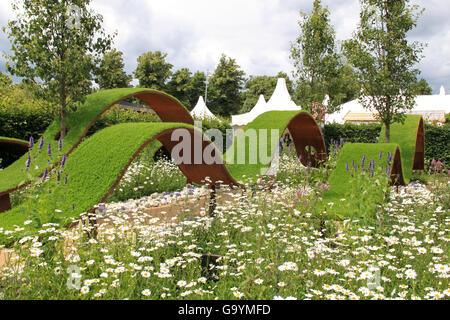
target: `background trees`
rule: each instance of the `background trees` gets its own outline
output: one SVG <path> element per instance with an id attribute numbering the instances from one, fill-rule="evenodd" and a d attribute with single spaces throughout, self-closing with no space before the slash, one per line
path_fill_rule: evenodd
<path id="1" fill-rule="evenodd" d="M 116 49 L 110 51 L 105 53 L 102 58 L 99 64 L 94 73 L 95 73 L 96 79 L 95 80 L 101 90 L 102 89 L 123 88 L 130 87 L 131 76 L 127 74 L 124 70 L 123 53 Z"/>
<path id="2" fill-rule="evenodd" d="M 96 59 L 110 48 L 113 36 L 106 35 L 101 25 L 103 20 L 102 16 L 98 15 L 87 9 L 91 0 L 43 0 L 39 1 L 29 0 L 23 0 L 19 3 L 14 1 L 13 8 L 17 18 L 8 22 L 7 26 L 3 28 L 11 42 L 13 54 L 8 56 L 7 69 L 12 75 L 23 77 L 25 82 L 41 82 L 46 93 L 46 99 L 59 103 L 59 114 L 61 126 L 61 136 L 65 137 L 66 129 L 65 118 L 68 106 L 82 100 L 89 91 L 91 86 L 92 73 Z"/>
<path id="3" fill-rule="evenodd" d="M 360 102 L 364 107 L 376 111 L 378 119 L 386 126 L 386 142 L 390 141 L 390 123 L 402 121 L 407 110 L 413 108 L 417 91 L 417 75 L 421 72 L 413 66 L 420 61 L 423 46 L 418 42 L 409 43 L 406 37 L 407 33 L 415 26 L 421 11 L 417 12 L 418 6 L 411 6 L 409 0 L 360 0 L 361 5 L 360 22 L 353 38 L 344 43 L 344 52 L 350 63 L 355 67 L 362 90 Z"/>
<path id="4" fill-rule="evenodd" d="M 242 103 L 240 92 L 242 90 L 245 78 L 244 77 L 245 73 L 240 68 L 234 59 L 222 55 L 218 65 L 210 81 L 210 91 L 208 91 L 209 105 L 211 111 L 216 114 L 227 117 L 233 114 L 237 114 L 241 107 Z"/>
<path id="5" fill-rule="evenodd" d="M 148 52 L 141 55 L 137 58 L 138 65 L 134 73 L 135 77 L 139 80 L 139 86 L 141 87 L 153 89 L 158 90 L 164 90 L 167 82 L 172 75 L 172 71 L 173 65 L 167 62 L 166 61 L 167 54 L 160 51 L 156 51 L 154 52 Z"/>

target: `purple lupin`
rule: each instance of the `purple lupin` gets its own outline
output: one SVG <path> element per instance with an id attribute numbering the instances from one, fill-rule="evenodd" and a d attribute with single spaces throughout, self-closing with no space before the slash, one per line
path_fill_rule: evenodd
<path id="1" fill-rule="evenodd" d="M 61 161 L 61 167 L 64 168 L 65 166 L 66 161 L 67 157 L 67 156 L 68 155 L 64 154 Z"/>
<path id="2" fill-rule="evenodd" d="M 41 137 L 40 141 L 39 146 L 38 145 L 39 151 L 37 152 L 41 153 L 42 148 L 44 144 L 44 137 Z"/>
<path id="3" fill-rule="evenodd" d="M 46 167 L 42 180 L 45 181 L 48 175 L 48 170 Z"/>
<path id="4" fill-rule="evenodd" d="M 31 163 L 31 159 L 29 151 L 28 153 L 28 158 L 26 162 L 26 171 L 28 171 Z"/>
<path id="5" fill-rule="evenodd" d="M 49 142 L 47 150 L 48 152 L 48 156 L 51 157 L 52 150 L 51 145 Z"/>
<path id="6" fill-rule="evenodd" d="M 60 136 L 58 143 L 58 151 L 61 151 L 62 149 L 63 144 L 62 139 Z"/>
<path id="7" fill-rule="evenodd" d="M 31 136 L 30 135 L 29 142 L 29 149 L 32 149 L 34 145 L 34 138 Z"/>

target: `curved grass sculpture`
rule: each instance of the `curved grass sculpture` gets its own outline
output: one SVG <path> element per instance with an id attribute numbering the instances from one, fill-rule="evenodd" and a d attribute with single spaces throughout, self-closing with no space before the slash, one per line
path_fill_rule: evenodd
<path id="1" fill-rule="evenodd" d="M 40 216 L 47 221 L 55 220 L 54 211 L 62 211 L 56 216 L 64 224 L 70 223 L 70 219 L 90 210 L 97 204 L 105 201 L 117 185 L 129 166 L 139 153 L 149 144 L 158 141 L 170 152 L 189 183 L 207 184 L 211 185 L 224 184 L 241 186 L 238 180 L 245 176 L 256 176 L 266 172 L 277 149 L 281 134 L 288 129 L 293 139 L 297 154 L 304 165 L 318 166 L 327 160 L 325 145 L 321 130 L 309 113 L 301 111 L 275 111 L 262 114 L 247 126 L 236 138 L 233 145 L 223 157 L 214 144 L 192 125 L 194 121 L 185 108 L 175 99 L 159 91 L 138 89 L 115 89 L 97 93 L 89 96 L 84 104 L 67 119 L 69 132 L 61 144 L 56 140 L 60 124 L 56 120 L 47 130 L 42 139 L 36 142 L 30 153 L 33 154 L 32 165 L 27 172 L 23 164 L 28 160 L 23 157 L 0 173 L 0 195 L 9 202 L 9 192 L 14 191 L 40 176 L 43 172 L 56 167 L 62 154 L 66 156 L 64 171 L 43 184 L 59 184 L 54 193 L 43 196 L 38 202 L 31 200 L 0 215 L 0 227 L 7 228 L 22 225 L 27 216 L 23 212 Z M 336 169 L 329 178 L 330 188 L 321 204 L 338 203 L 350 188 L 352 182 L 349 178 L 348 164 L 360 161 L 362 156 L 373 169 L 383 165 L 392 182 L 403 184 L 410 177 L 403 172 L 402 163 L 408 173 L 423 164 L 423 120 L 419 117 L 408 117 L 405 126 L 393 126 L 391 139 L 398 143 L 384 144 L 346 144 L 340 153 Z M 89 128 L 104 112 L 120 101 L 131 96 L 139 98 L 155 110 L 164 123 L 144 123 L 122 124 L 104 129 L 81 143 Z M 172 138 L 180 129 L 186 139 L 184 147 L 178 150 L 181 141 Z M 69 179 L 67 185 L 61 182 L 61 175 L 68 175 Z M 307 147 L 313 147 L 316 153 L 311 156 L 307 151 Z M 415 131 L 415 143 L 411 143 L 410 131 Z M 206 151 L 210 156 L 210 163 L 203 156 Z M 342 217 L 346 215 L 346 207 L 342 205 Z M 403 147 L 406 154 L 400 155 Z M 201 145 L 195 142 L 200 139 Z"/>
<path id="2" fill-rule="evenodd" d="M 69 115 L 66 120 L 68 131 L 67 136 L 63 139 L 61 148 L 60 148 L 58 138 L 60 128 L 60 124 L 58 120 L 54 121 L 47 129 L 41 138 L 35 142 L 32 151 L 35 155 L 32 161 L 33 165 L 27 170 L 25 170 L 25 164 L 27 160 L 27 155 L 23 156 L 15 162 L 0 172 L 0 207 L 7 207 L 9 203 L 9 198 L 8 194 L 23 187 L 29 183 L 32 179 L 40 176 L 44 173 L 45 169 L 49 169 L 57 163 L 54 162 L 48 163 L 48 159 L 47 152 L 49 148 L 54 151 L 60 149 L 59 154 L 69 154 L 79 145 L 89 129 L 99 117 L 117 103 L 129 97 L 135 97 L 151 107 L 164 122 L 168 122 L 185 123 L 193 125 L 194 121 L 185 107 L 176 99 L 164 93 L 154 90 L 138 88 L 126 88 L 124 89 L 115 89 L 103 91 L 89 95 L 84 103 L 78 106 L 77 111 Z"/>
<path id="3" fill-rule="evenodd" d="M 329 189 L 325 194 L 319 208 L 322 213 L 324 208 L 333 208 L 333 213 L 332 218 L 336 218 L 341 219 L 353 216 L 351 204 L 351 198 L 357 193 L 364 197 L 375 207 L 383 202 L 383 192 L 378 193 L 379 189 L 387 186 L 389 179 L 392 184 L 405 185 L 400 148 L 397 144 L 393 143 L 387 144 L 346 143 L 340 152 L 335 170 L 331 174 L 329 178 Z M 358 178 L 366 179 L 367 188 L 361 190 L 361 181 L 357 181 Z"/>
<path id="4" fill-rule="evenodd" d="M 282 135 L 287 127 L 291 135 L 298 155 L 302 163 L 306 165 L 318 166 L 321 162 L 325 162 L 327 157 L 325 143 L 320 129 L 315 121 L 309 113 L 302 111 L 271 111 L 262 114 L 246 126 L 242 132 L 238 134 L 234 142 L 225 155 L 228 170 L 235 179 L 241 179 L 244 175 L 255 177 L 266 172 L 275 153 L 278 148 L 278 143 Z M 317 152 L 315 156 L 308 159 L 307 149 L 308 145 L 314 147 Z M 250 146 L 254 143 L 258 143 L 258 147 Z M 273 130 L 274 138 L 272 138 L 272 132 Z M 266 153 L 261 152 L 266 149 Z"/>
<path id="5" fill-rule="evenodd" d="M 424 170 L 424 135 L 423 118 L 418 115 L 408 115 L 403 124 L 397 123 L 391 125 L 390 142 L 398 144 L 400 148 L 402 160 L 402 164 L 404 168 L 403 176 L 406 183 L 409 183 L 412 171 L 415 170 Z M 379 140 L 380 143 L 385 141 L 385 128 L 383 125 Z"/>
<path id="6" fill-rule="evenodd" d="M 25 154 L 28 150 L 29 146 L 29 142 L 24 140 L 18 139 L 13 138 L 3 137 L 0 136 L 0 149 L 5 150 L 21 155 Z"/>

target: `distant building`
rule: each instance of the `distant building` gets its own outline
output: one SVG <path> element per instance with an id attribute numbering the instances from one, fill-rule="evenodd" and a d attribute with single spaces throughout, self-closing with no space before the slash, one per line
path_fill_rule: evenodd
<path id="1" fill-rule="evenodd" d="M 408 114 L 421 115 L 427 122 L 431 122 L 435 121 L 445 123 L 445 114 L 450 112 L 450 95 L 446 95 L 444 87 L 442 85 L 439 95 L 421 95 L 416 97 L 416 102 L 414 108 L 406 113 Z M 340 106 L 339 111 L 332 114 L 327 114 L 325 118 L 325 123 L 367 123 L 376 122 L 375 113 L 365 109 L 359 102 L 357 98 Z"/>

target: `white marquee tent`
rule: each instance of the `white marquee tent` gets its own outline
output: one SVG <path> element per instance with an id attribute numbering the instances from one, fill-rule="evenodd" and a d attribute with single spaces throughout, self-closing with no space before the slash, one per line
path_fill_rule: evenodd
<path id="1" fill-rule="evenodd" d="M 446 95 L 445 89 L 442 85 L 439 95 L 421 95 L 416 97 L 416 103 L 414 108 L 406 113 L 411 114 L 415 114 L 422 115 L 425 119 L 432 120 L 441 119 L 443 114 L 450 113 L 450 95 Z M 340 106 L 340 110 L 332 114 L 327 114 L 325 118 L 325 123 L 345 123 L 344 117 L 353 114 L 358 114 L 363 116 L 374 114 L 366 109 L 359 103 L 358 99 L 355 99 Z"/>
<path id="2" fill-rule="evenodd" d="M 297 106 L 291 98 L 287 88 L 285 78 L 279 78 L 274 92 L 268 102 L 266 103 L 263 95 L 260 96 L 258 101 L 254 108 L 249 112 L 244 114 L 232 116 L 232 126 L 244 126 L 251 122 L 256 118 L 263 113 L 270 111 L 299 111 L 302 109 L 298 106 Z"/>
<path id="3" fill-rule="evenodd" d="M 202 119 L 209 118 L 213 119 L 217 119 L 214 115 L 208 108 L 206 105 L 202 96 L 200 96 L 198 102 L 194 108 L 191 112 L 191 115 L 196 118 Z"/>

